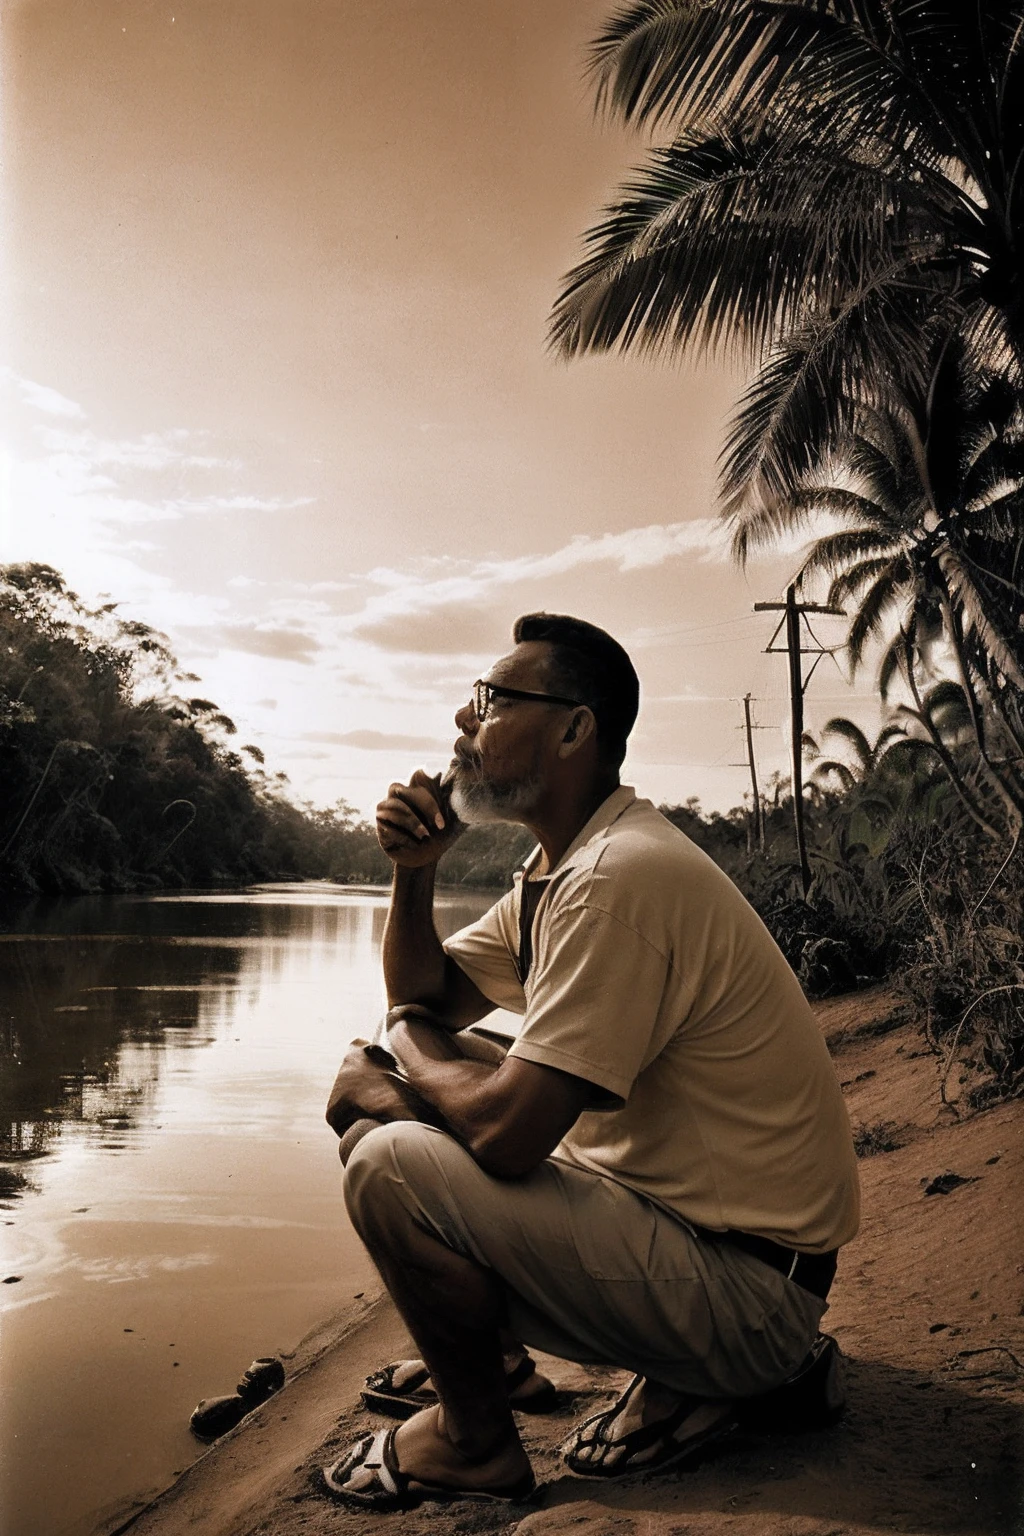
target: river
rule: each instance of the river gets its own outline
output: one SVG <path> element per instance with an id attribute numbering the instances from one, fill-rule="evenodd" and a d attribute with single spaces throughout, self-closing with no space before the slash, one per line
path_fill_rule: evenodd
<path id="1" fill-rule="evenodd" d="M 5 1536 L 88 1536 L 111 1527 L 203 1451 L 186 1428 L 197 1399 L 230 1390 L 252 1357 L 291 1350 L 309 1330 L 379 1283 L 342 1210 L 336 1140 L 322 1120 L 327 1090 L 348 1040 L 373 1033 L 383 1010 L 379 952 L 388 897 L 382 890 L 296 883 L 226 893 L 39 899 L 5 912 L 0 923 L 0 1208 L 2 1332 L 0 1418 L 0 1526 Z M 438 927 L 446 934 L 477 916 L 494 897 L 454 891 L 438 897 Z"/>

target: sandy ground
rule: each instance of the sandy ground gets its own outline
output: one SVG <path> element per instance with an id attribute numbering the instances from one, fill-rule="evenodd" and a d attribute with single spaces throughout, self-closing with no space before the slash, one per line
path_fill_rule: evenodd
<path id="1" fill-rule="evenodd" d="M 911 1026 L 892 1027 L 892 999 L 882 989 L 821 1004 L 818 1012 L 844 1086 L 854 1127 L 887 1125 L 886 1142 L 899 1144 L 862 1160 L 865 1218 L 860 1236 L 844 1251 L 825 1324 L 848 1355 L 849 1409 L 840 1426 L 814 1434 L 769 1437 L 736 1434 L 697 1468 L 611 1482 L 577 1480 L 562 1469 L 556 1451 L 575 1420 L 603 1405 L 627 1378 L 542 1359 L 562 1392 L 553 1414 L 520 1422 L 543 1489 L 530 1505 L 426 1504 L 416 1511 L 388 1517 L 349 1511 L 330 1500 L 319 1485 L 318 1467 L 375 1422 L 356 1407 L 362 1378 L 376 1365 L 411 1352 L 387 1298 L 377 1298 L 359 1315 L 328 1324 L 287 1362 L 291 1378 L 284 1391 L 208 1452 L 164 1494 L 119 1529 L 143 1536 L 357 1536 L 376 1531 L 443 1536 L 581 1536 L 862 1536 L 879 1531 L 1024 1536 L 1024 1103 L 1002 1106 L 960 1123 L 938 1100 L 936 1063 Z M 926 1194 L 930 1181 L 948 1171 L 966 1180 L 946 1193 Z"/>

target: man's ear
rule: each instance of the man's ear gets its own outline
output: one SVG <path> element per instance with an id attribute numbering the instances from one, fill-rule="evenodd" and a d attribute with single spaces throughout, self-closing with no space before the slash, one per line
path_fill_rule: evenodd
<path id="1" fill-rule="evenodd" d="M 592 712 L 586 706 L 575 709 L 566 727 L 559 745 L 559 756 L 564 758 L 570 756 L 582 747 L 584 743 L 592 737 L 596 730 L 596 722 Z"/>

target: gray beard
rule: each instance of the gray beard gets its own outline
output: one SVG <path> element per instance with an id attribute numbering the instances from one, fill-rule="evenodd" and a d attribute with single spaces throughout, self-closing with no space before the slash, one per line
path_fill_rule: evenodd
<path id="1" fill-rule="evenodd" d="M 503 786 L 491 784 L 476 774 L 473 769 L 460 765 L 455 776 L 450 803 L 455 814 L 464 825 L 470 826 L 496 822 L 520 822 L 536 803 L 542 786 L 540 776 L 532 775 L 513 784 Z"/>

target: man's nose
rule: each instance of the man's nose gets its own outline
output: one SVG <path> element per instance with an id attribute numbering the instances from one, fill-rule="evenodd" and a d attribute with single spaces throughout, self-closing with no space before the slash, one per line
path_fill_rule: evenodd
<path id="1" fill-rule="evenodd" d="M 454 720 L 459 730 L 465 734 L 473 734 L 479 727 L 479 722 L 473 701 L 471 699 L 455 713 Z"/>

